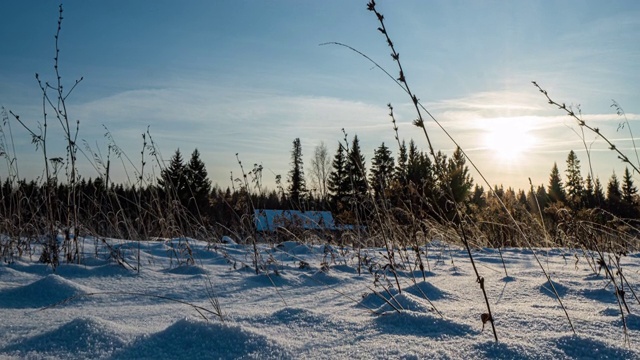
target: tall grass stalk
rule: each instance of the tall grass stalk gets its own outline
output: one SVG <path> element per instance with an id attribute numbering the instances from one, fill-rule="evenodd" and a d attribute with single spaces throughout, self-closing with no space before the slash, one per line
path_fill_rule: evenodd
<path id="1" fill-rule="evenodd" d="M 394 45 L 390 37 L 384 22 L 384 16 L 377 10 L 375 0 L 371 0 L 367 5 L 367 9 L 374 13 L 380 24 L 378 30 L 382 33 L 386 40 L 387 44 L 391 50 L 391 56 L 397 65 L 399 70 L 399 75 L 396 81 L 410 97 L 417 114 L 418 118 L 414 121 L 414 125 L 422 129 L 428 144 L 430 154 L 433 158 L 437 174 L 444 174 L 445 170 L 442 168 L 432 144 L 428 133 L 425 126 L 419 101 L 417 97 L 411 90 L 401 63 L 399 54 L 396 50 Z M 458 228 L 464 245 L 476 276 L 476 280 L 480 287 L 484 298 L 487 311 L 487 315 L 483 315 L 483 323 L 487 321 L 491 323 L 493 334 L 496 342 L 498 342 L 498 338 L 495 326 L 494 319 L 485 286 L 485 279 L 480 274 L 476 266 L 471 250 L 463 222 L 462 214 L 453 194 L 451 187 L 447 186 L 450 198 L 453 202 L 457 216 L 454 218 L 457 219 L 456 224 Z"/>

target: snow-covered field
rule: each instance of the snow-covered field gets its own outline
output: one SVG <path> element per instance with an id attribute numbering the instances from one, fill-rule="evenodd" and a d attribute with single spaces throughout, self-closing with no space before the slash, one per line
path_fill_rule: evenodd
<path id="1" fill-rule="evenodd" d="M 502 250 L 509 277 L 505 276 L 498 250 L 484 249 L 475 251 L 479 271 L 485 280 L 499 340 L 496 344 L 489 323 L 483 331 L 480 315 L 486 310 L 482 294 L 465 251 L 432 243 L 427 250 L 430 269 L 424 282 L 421 271 L 415 271 L 416 283 L 407 271 L 400 273 L 401 293 L 374 285 L 374 277 L 365 266 L 359 276 L 356 254 L 353 250 L 288 242 L 277 247 L 261 247 L 262 262 L 270 267 L 269 273 L 259 275 L 244 265 L 252 263 L 251 248 L 235 244 L 209 244 L 189 239 L 194 264 L 186 264 L 190 253 L 175 251 L 183 240 L 141 242 L 110 240 L 130 265 L 136 266 L 139 245 L 141 269 L 139 273 L 117 264 L 104 245 L 85 238 L 82 265 L 61 264 L 54 274 L 48 265 L 37 263 L 37 254 L 0 266 L 0 358 L 60 359 L 77 358 L 98 359 L 228 359 L 241 358 L 264 359 L 484 359 L 555 359 L 570 358 L 625 359 L 640 358 L 640 306 L 627 288 L 626 297 L 632 314 L 626 314 L 630 345 L 626 345 L 618 302 L 604 274 L 594 274 L 580 251 L 577 265 L 573 250 L 539 250 L 541 261 L 552 277 L 577 331 L 575 335 L 530 250 L 510 249 Z M 622 267 L 632 287 L 640 283 L 640 254 L 634 253 L 622 258 Z M 215 312 L 210 299 L 217 298 L 224 315 L 224 321 L 195 305 Z M 383 261 L 382 249 L 367 249 L 367 257 Z M 388 304 L 381 297 L 395 296 Z"/>

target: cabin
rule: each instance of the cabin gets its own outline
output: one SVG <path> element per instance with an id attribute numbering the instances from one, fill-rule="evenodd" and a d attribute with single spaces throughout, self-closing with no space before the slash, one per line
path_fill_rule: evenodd
<path id="1" fill-rule="evenodd" d="M 343 242 L 342 238 L 345 233 L 354 231 L 355 226 L 349 225 L 336 224 L 331 211 L 315 211 L 281 210 L 256 209 L 254 212 L 254 223 L 257 233 L 263 237 L 270 236 L 274 236 L 283 240 L 291 239 L 291 234 L 298 236 L 305 234 L 311 234 L 330 242 L 334 241 Z"/>
<path id="2" fill-rule="evenodd" d="M 278 210 L 256 209 L 254 212 L 254 219 L 257 232 L 270 233 L 275 232 L 282 228 L 290 230 L 297 229 L 306 230 L 329 231 L 337 230 L 332 214 L 328 211 L 309 211 L 287 210 Z"/>

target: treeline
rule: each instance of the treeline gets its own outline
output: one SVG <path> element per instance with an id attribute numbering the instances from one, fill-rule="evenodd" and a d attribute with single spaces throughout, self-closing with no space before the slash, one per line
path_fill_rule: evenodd
<path id="1" fill-rule="evenodd" d="M 158 237 L 192 236 L 202 238 L 216 238 L 229 233 L 245 234 L 252 229 L 252 214 L 254 209 L 331 210 L 339 223 L 366 225 L 375 221 L 377 215 L 384 214 L 400 225 L 419 224 L 416 231 L 428 231 L 425 218 L 444 224 L 458 216 L 469 220 L 490 245 L 518 246 L 523 239 L 522 229 L 544 228 L 551 236 L 553 243 L 563 242 L 559 226 L 568 213 L 572 217 L 589 214 L 589 221 L 605 223 L 617 218 L 634 219 L 640 214 L 637 191 L 630 172 L 626 169 L 621 182 L 613 173 L 604 189 L 598 178 L 589 173 L 583 178 L 579 160 L 573 151 L 569 152 L 564 180 L 555 163 L 552 168 L 548 186 L 540 185 L 527 191 L 497 186 L 489 191 L 474 183 L 461 150 L 457 149 L 450 156 L 441 152 L 429 154 L 418 149 L 414 141 L 398 141 L 397 155 L 383 143 L 374 150 L 369 166 L 361 150 L 358 136 L 349 141 L 340 142 L 332 157 L 325 144 L 321 144 L 314 149 L 310 167 L 305 169 L 300 139 L 294 139 L 291 155 L 291 169 L 284 180 L 278 175 L 276 189 L 266 189 L 262 183 L 262 165 L 245 171 L 240 162 L 241 174 L 225 189 L 211 183 L 197 148 L 187 162 L 178 149 L 155 182 L 147 185 L 107 184 L 103 178 L 81 179 L 72 186 L 52 180 L 42 183 L 4 179 L 1 189 L 2 233 L 24 236 L 38 236 L 53 223 L 62 229 L 67 224 L 78 224 L 78 232 L 130 239 L 143 239 Z M 511 216 L 503 210 L 505 205 L 510 211 Z M 514 220 L 521 226 L 513 227 Z"/>

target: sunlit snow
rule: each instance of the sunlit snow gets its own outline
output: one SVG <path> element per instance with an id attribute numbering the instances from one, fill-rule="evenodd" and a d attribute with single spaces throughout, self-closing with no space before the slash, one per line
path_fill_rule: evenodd
<path id="1" fill-rule="evenodd" d="M 259 246 L 261 273 L 255 274 L 252 249 L 229 237 L 225 243 L 207 243 L 191 239 L 178 239 L 143 242 L 107 240 L 131 267 L 141 267 L 139 272 L 118 264 L 103 243 L 81 238 L 84 253 L 81 264 L 61 264 L 54 273 L 51 267 L 38 262 L 38 251 L 0 264 L 0 358 L 14 359 L 237 359 L 556 359 L 571 358 L 624 359 L 639 358 L 640 323 L 638 302 L 628 287 L 625 296 L 631 312 L 624 311 L 630 344 L 626 344 L 620 309 L 612 284 L 588 264 L 581 250 L 577 258 L 572 249 L 536 249 L 576 329 L 575 335 L 531 250 L 503 249 L 506 274 L 498 250 L 477 248 L 473 253 L 485 282 L 499 340 L 496 344 L 490 325 L 483 326 L 480 316 L 487 309 L 465 250 L 434 242 L 421 250 L 426 271 L 410 270 L 411 258 L 399 272 L 400 292 L 392 275 L 375 279 L 375 264 L 384 264 L 384 249 L 360 249 L 360 267 L 356 248 L 289 242 Z M 622 267 L 632 287 L 640 281 L 640 253 L 622 257 Z M 217 299 L 224 315 L 220 320 L 210 300 Z M 175 251 L 188 246 L 192 253 Z"/>

